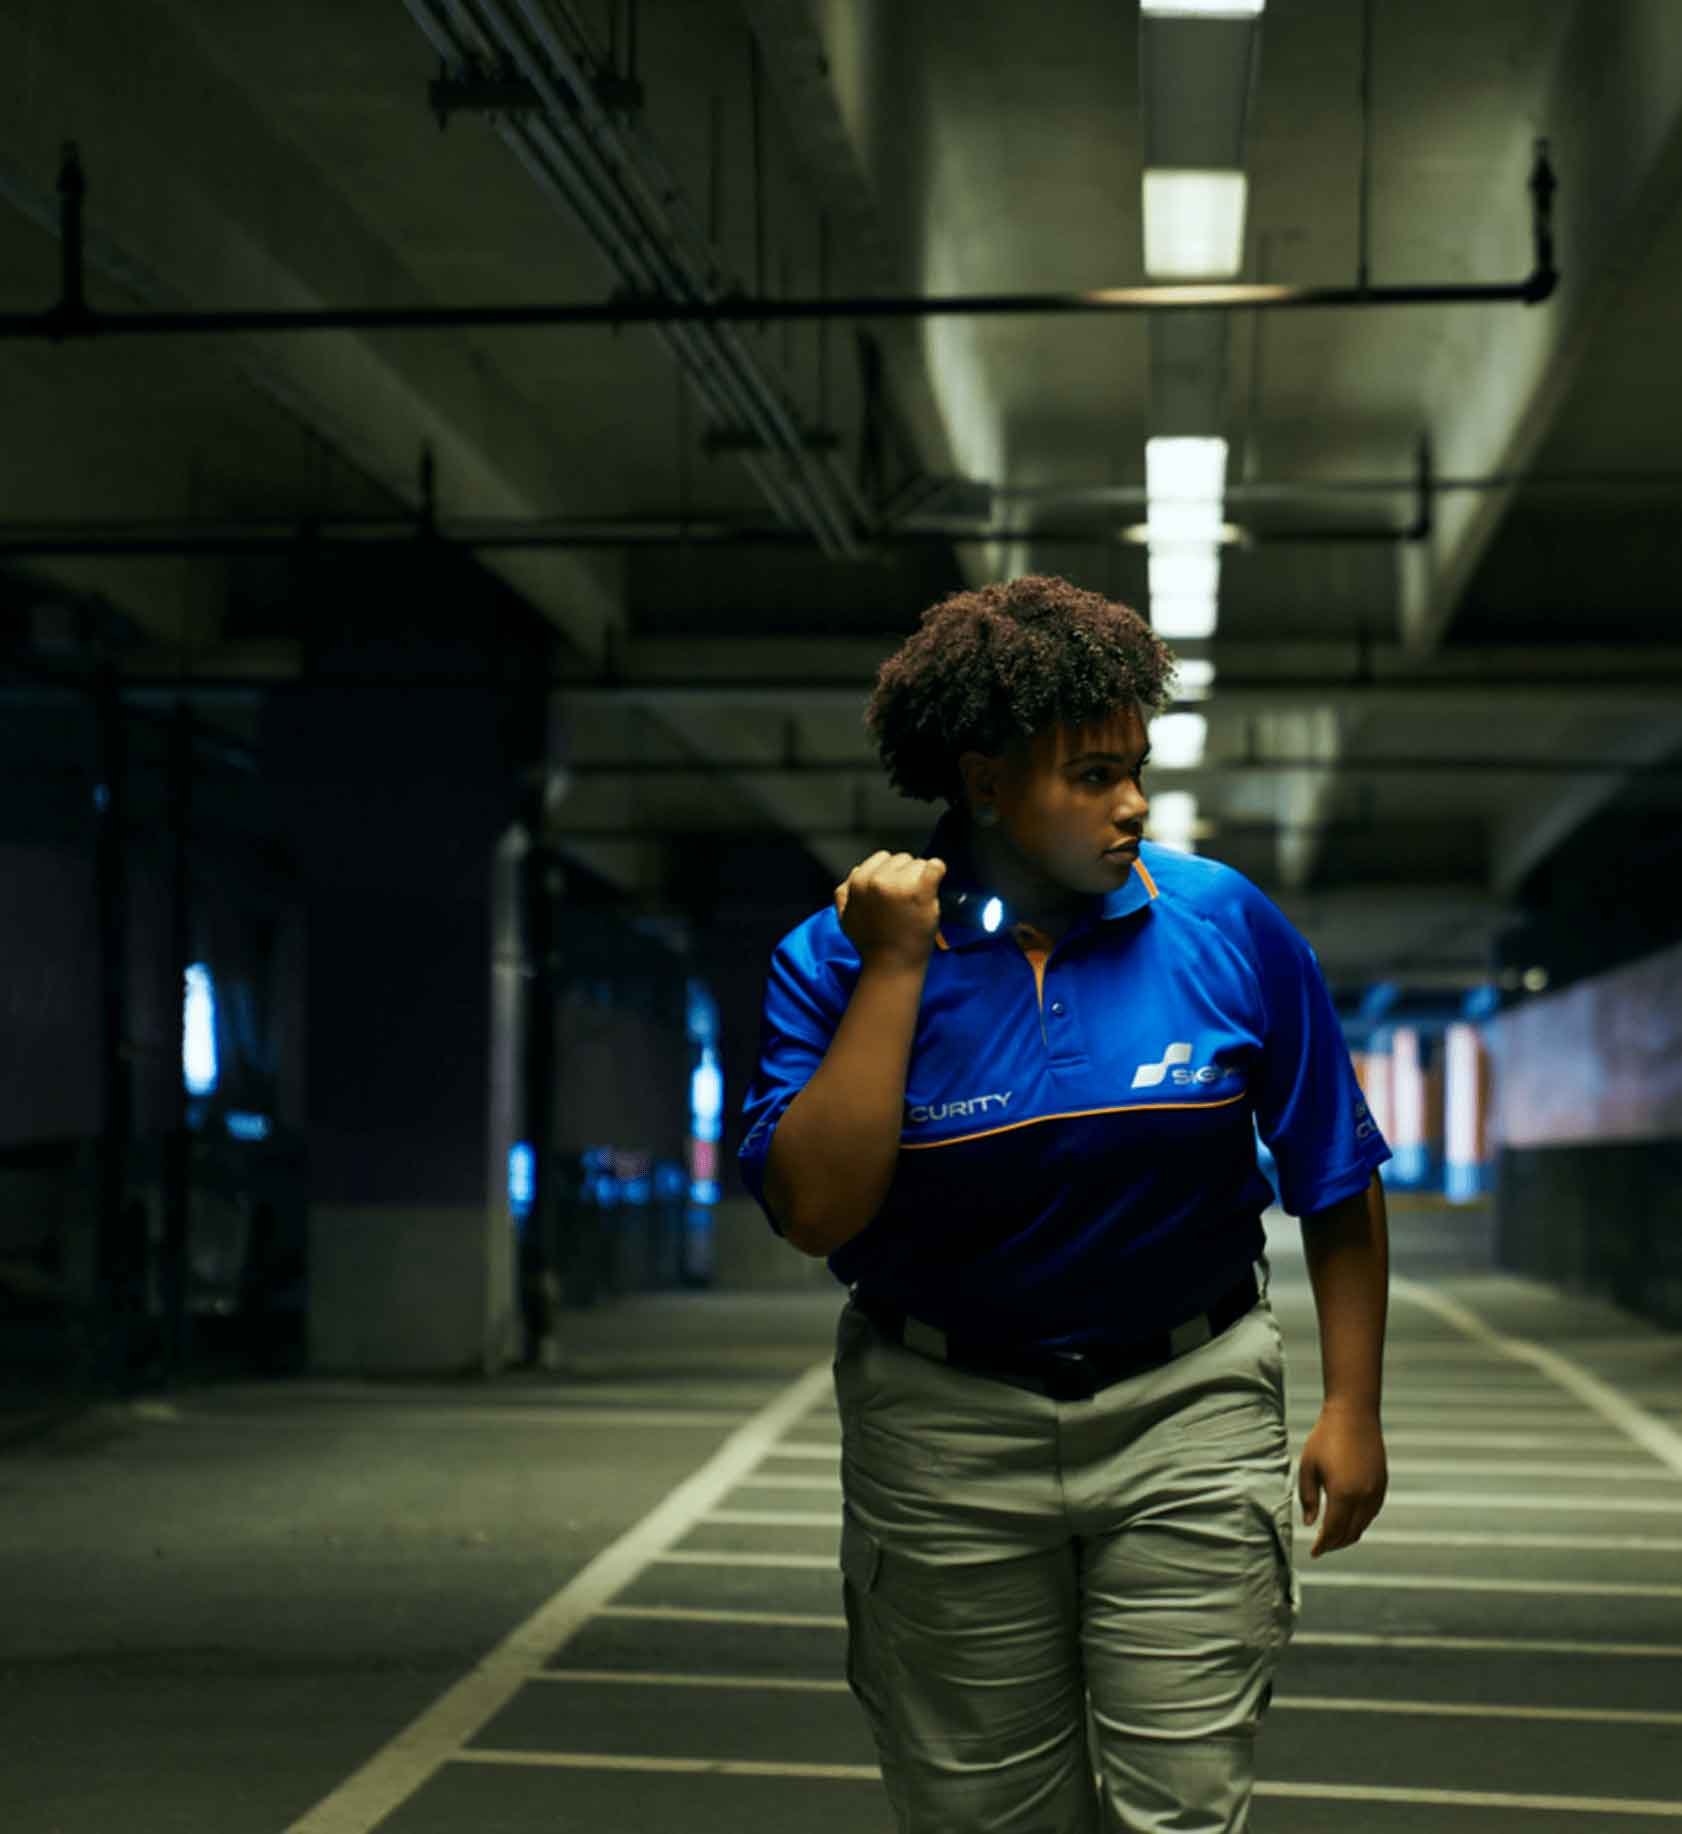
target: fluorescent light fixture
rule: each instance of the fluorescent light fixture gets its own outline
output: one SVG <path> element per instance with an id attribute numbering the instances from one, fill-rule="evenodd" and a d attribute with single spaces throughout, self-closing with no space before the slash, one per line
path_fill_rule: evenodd
<path id="1" fill-rule="evenodd" d="M 1146 17 L 1224 18 L 1229 19 L 1256 18 L 1264 11 L 1265 0 L 1141 0 L 1141 14 Z"/>
<path id="2" fill-rule="evenodd" d="M 1217 619 L 1217 605 L 1214 595 L 1152 598 L 1149 617 L 1152 628 L 1161 638 L 1186 640 L 1210 638 L 1215 634 Z"/>
<path id="3" fill-rule="evenodd" d="M 1193 852 L 1198 807 L 1196 795 L 1181 791 L 1164 791 L 1151 796 L 1146 828 L 1147 837 L 1160 845 L 1179 851 Z"/>
<path id="4" fill-rule="evenodd" d="M 1223 497 L 1228 448 L 1225 438 L 1194 436 L 1159 436 L 1146 439 L 1146 494 L 1153 505 L 1158 501 L 1220 502 Z"/>
<path id="5" fill-rule="evenodd" d="M 1237 532 L 1224 522 L 1222 505 L 1219 497 L 1206 501 L 1151 501 L 1145 531 L 1147 541 L 1154 546 L 1194 543 L 1219 544 Z"/>
<path id="6" fill-rule="evenodd" d="M 1205 597 L 1213 599 L 1218 591 L 1220 563 L 1218 546 L 1212 543 L 1150 547 L 1148 565 L 1150 593 L 1153 605 L 1158 598 Z"/>
<path id="7" fill-rule="evenodd" d="M 1192 506 L 1196 511 L 1195 520 L 1174 521 L 1174 512 L 1185 506 L 1166 505 L 1166 516 L 1151 511 L 1156 520 L 1123 526 L 1119 533 L 1119 539 L 1131 545 L 1147 545 L 1154 540 L 1165 542 L 1181 540 L 1213 540 L 1224 546 L 1247 546 L 1251 544 L 1248 530 L 1242 525 L 1223 521 L 1216 526 L 1199 506 Z M 1177 529 L 1182 527 L 1194 530 L 1190 535 L 1164 534 L 1157 531 L 1164 529 Z"/>
<path id="8" fill-rule="evenodd" d="M 1176 671 L 1176 693 L 1178 699 L 1185 701 L 1207 699 L 1212 689 L 1215 677 L 1215 664 L 1205 658 L 1183 658 L 1178 660 Z"/>
<path id="9" fill-rule="evenodd" d="M 1149 723 L 1149 735 L 1152 752 L 1152 763 L 1157 767 L 1171 769 L 1194 768 L 1203 762 L 1208 720 L 1201 713 L 1173 712 L 1158 717 Z"/>
<path id="10" fill-rule="evenodd" d="M 1146 274 L 1157 279 L 1234 278 L 1242 264 L 1248 177 L 1242 170 L 1146 169 L 1142 179 Z"/>

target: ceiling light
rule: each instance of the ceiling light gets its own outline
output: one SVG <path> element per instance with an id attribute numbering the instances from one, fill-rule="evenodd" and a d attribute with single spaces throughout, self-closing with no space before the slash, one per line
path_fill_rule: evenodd
<path id="1" fill-rule="evenodd" d="M 1144 245 L 1146 274 L 1157 279 L 1233 278 L 1242 264 L 1248 178 L 1242 170 L 1147 169 L 1143 176 Z"/>
<path id="2" fill-rule="evenodd" d="M 1214 636 L 1217 619 L 1217 604 L 1213 595 L 1200 597 L 1189 596 L 1152 598 L 1149 614 L 1151 626 L 1160 637 L 1175 639 L 1202 639 Z"/>
<path id="3" fill-rule="evenodd" d="M 1196 524 L 1189 520 L 1182 523 L 1174 520 L 1173 511 L 1187 506 L 1167 505 L 1162 507 L 1169 512 L 1165 519 L 1155 508 L 1150 512 L 1153 520 L 1124 526 L 1119 532 L 1118 539 L 1130 545 L 1146 545 L 1154 540 L 1163 544 L 1183 540 L 1212 540 L 1224 546 L 1250 547 L 1254 543 L 1247 527 L 1224 521 L 1213 526 L 1199 508 Z M 1158 531 L 1180 528 L 1210 529 L 1207 535 L 1197 532 L 1183 536 Z"/>
<path id="4" fill-rule="evenodd" d="M 1164 791 L 1151 797 L 1145 832 L 1150 839 L 1160 845 L 1184 852 L 1195 852 L 1194 835 L 1197 824 L 1197 798 L 1188 791 Z"/>
<path id="5" fill-rule="evenodd" d="M 1213 599 L 1218 590 L 1220 561 L 1218 547 L 1211 543 L 1150 547 L 1148 565 L 1150 595 L 1153 603 L 1160 597 L 1207 597 Z"/>
<path id="6" fill-rule="evenodd" d="M 1147 498 L 1153 503 L 1158 499 L 1198 502 L 1219 501 L 1223 498 L 1228 449 L 1227 441 L 1221 437 L 1159 436 L 1146 439 Z"/>
<path id="7" fill-rule="evenodd" d="M 1215 677 L 1215 664 L 1206 658 L 1179 658 L 1176 664 L 1175 696 L 1182 701 L 1202 700 L 1209 696 Z"/>
<path id="8" fill-rule="evenodd" d="M 1141 14 L 1146 17 L 1251 18 L 1259 16 L 1264 8 L 1265 0 L 1141 0 Z"/>
<path id="9" fill-rule="evenodd" d="M 1160 716 L 1148 724 L 1153 764 L 1159 768 L 1174 769 L 1194 768 L 1203 762 L 1208 720 L 1200 713 L 1174 712 Z"/>

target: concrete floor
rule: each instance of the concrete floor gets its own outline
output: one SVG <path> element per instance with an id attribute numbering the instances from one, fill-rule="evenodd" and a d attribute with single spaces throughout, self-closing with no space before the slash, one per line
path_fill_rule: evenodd
<path id="1" fill-rule="evenodd" d="M 843 1690 L 829 1345 L 841 1291 L 648 1296 L 567 1317 L 567 1366 L 481 1384 L 236 1382 L 93 1413 L 0 1455 L 0 1722 L 6 1727 L 0 1822 L 9 1834 L 361 1834 L 619 1834 L 655 1830 L 887 1834 L 891 1825 L 858 1709 Z M 1682 1342 L 1601 1303 L 1487 1271 L 1487 1243 L 1468 1213 L 1397 1208 L 1385 1419 L 1393 1478 L 1388 1508 L 1360 1547 L 1312 1564 L 1298 1528 L 1306 1607 L 1260 1745 L 1256 1834 L 1486 1834 L 1675 1829 L 1682 1821 Z M 1292 1442 L 1305 1437 L 1320 1396 L 1313 1310 L 1294 1222 L 1269 1218 L 1274 1304 L 1287 1334 Z M 1539 1368 L 1477 1333 L 1478 1322 L 1568 1359 Z"/>

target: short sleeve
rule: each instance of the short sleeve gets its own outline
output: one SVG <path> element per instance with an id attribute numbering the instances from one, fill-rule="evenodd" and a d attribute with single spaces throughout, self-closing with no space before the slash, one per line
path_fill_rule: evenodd
<path id="1" fill-rule="evenodd" d="M 1313 949 L 1271 901 L 1253 888 L 1245 908 L 1264 1005 L 1264 1038 L 1254 1103 L 1257 1131 L 1273 1154 L 1282 1209 L 1300 1218 L 1364 1191 L 1374 1171 L 1392 1156 L 1369 1111 L 1358 1082 L 1331 996 Z"/>
<path id="2" fill-rule="evenodd" d="M 773 951 L 768 968 L 761 1025 L 758 1062 L 743 1104 L 744 1136 L 736 1157 L 742 1182 L 764 1212 L 774 1231 L 781 1235 L 781 1226 L 767 1205 L 764 1193 L 765 1169 L 775 1125 L 821 1063 L 847 1006 L 857 965 L 819 958 L 814 947 L 814 923 L 807 923 L 783 938 Z"/>

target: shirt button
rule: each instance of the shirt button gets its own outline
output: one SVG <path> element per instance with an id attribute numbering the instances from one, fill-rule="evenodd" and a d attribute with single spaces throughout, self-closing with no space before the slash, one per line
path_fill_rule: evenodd
<path id="1" fill-rule="evenodd" d="M 1050 1009 L 1053 1014 L 1057 1016 L 1062 1016 L 1065 1010 L 1065 1006 L 1062 1001 L 1058 1000 L 1053 1002 Z"/>

